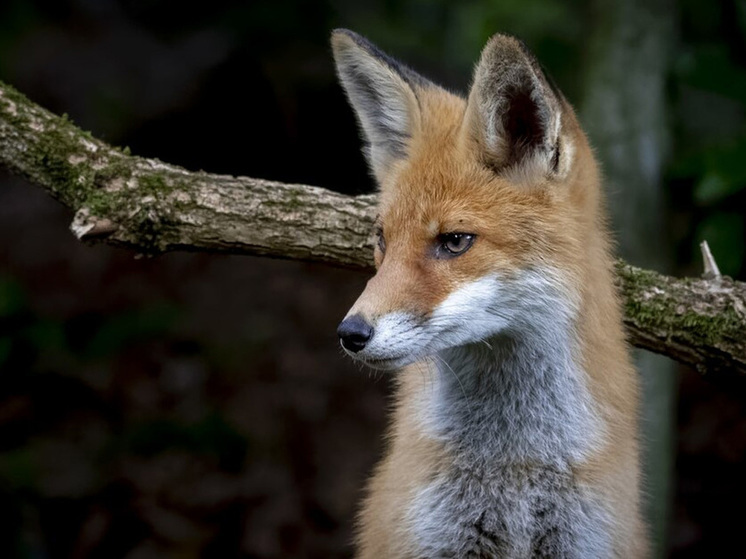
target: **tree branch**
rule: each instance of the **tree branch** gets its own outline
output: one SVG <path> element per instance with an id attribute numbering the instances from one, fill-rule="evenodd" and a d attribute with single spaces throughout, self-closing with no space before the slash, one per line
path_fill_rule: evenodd
<path id="1" fill-rule="evenodd" d="M 738 385 L 742 390 L 746 385 L 746 284 L 724 276 L 717 280 L 691 278 L 679 279 L 634 267 L 620 260 L 617 264 L 617 281 L 624 300 L 624 320 L 631 344 L 659 353 L 696 368 L 708 379 L 730 386 Z"/>
<path id="2" fill-rule="evenodd" d="M 372 270 L 372 240 L 370 235 L 375 215 L 375 195 L 350 197 L 316 187 L 188 171 L 159 161 L 133 156 L 96 139 L 74 126 L 65 116 L 58 117 L 29 101 L 14 89 L 0 82 L 0 164 L 40 185 L 76 212 L 71 228 L 78 239 L 102 241 L 150 254 L 173 250 L 192 250 L 248 254 L 319 262 L 357 269 Z M 746 386 L 746 284 L 728 279 L 676 279 L 618 262 L 618 281 L 625 303 L 625 321 L 632 343 L 695 367 L 712 380 Z"/>

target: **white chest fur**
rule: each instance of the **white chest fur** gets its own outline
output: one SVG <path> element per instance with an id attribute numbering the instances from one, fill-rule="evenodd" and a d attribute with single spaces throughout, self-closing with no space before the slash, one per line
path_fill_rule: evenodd
<path id="1" fill-rule="evenodd" d="M 603 432 L 581 372 L 574 363 L 572 338 L 561 322 L 546 321 L 540 327 L 504 333 L 487 341 L 441 352 L 433 369 L 433 383 L 419 394 L 417 404 L 423 435 L 440 441 L 446 449 L 447 465 L 414 497 L 407 517 L 424 557 L 605 557 L 609 555 L 608 514 L 574 479 L 572 466 L 582 462 L 600 441 Z"/>

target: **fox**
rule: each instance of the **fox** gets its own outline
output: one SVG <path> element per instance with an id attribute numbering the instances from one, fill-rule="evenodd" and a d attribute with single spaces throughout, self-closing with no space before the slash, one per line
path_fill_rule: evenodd
<path id="1" fill-rule="evenodd" d="M 638 436 L 638 380 L 625 338 L 621 305 L 613 280 L 613 259 L 598 163 L 570 103 L 544 73 L 537 59 L 518 38 L 496 33 L 482 50 L 467 97 L 457 95 L 433 83 L 353 31 L 337 28 L 330 36 L 336 72 L 361 129 L 365 156 L 378 189 L 378 214 L 372 234 L 376 272 L 336 330 L 343 350 L 356 361 L 375 369 L 395 371 L 395 396 L 385 453 L 368 483 L 356 534 L 356 558 L 645 558 L 650 553 L 641 512 Z"/>

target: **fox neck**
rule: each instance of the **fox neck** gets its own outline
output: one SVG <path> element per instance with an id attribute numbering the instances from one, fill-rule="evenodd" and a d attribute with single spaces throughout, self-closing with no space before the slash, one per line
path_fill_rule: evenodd
<path id="1" fill-rule="evenodd" d="M 585 382 L 585 374 L 576 362 L 578 345 L 571 325 L 557 320 L 556 314 L 525 327 L 479 342 L 442 351 L 435 360 L 435 389 L 426 391 L 425 428 L 433 436 L 444 443 L 457 466 L 473 470 L 481 465 L 489 470 L 497 463 L 543 466 L 564 469 L 583 460 L 592 450 L 601 430 L 593 402 Z"/>

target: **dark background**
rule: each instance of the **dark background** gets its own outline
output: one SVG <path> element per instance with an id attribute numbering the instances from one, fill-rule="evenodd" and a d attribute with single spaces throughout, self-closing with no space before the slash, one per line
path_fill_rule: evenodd
<path id="1" fill-rule="evenodd" d="M 242 257 L 176 253 L 149 259 L 103 246 L 83 246 L 67 231 L 72 215 L 39 189 L 0 171 L 0 558 L 349 557 L 354 514 L 364 481 L 380 452 L 390 382 L 353 366 L 339 351 L 334 329 L 365 283 L 364 275 L 308 264 Z M 482 45 L 494 31 L 508 31 L 525 38 L 574 104 L 580 103 L 586 31 L 594 25 L 590 2 L 370 0 L 362 2 L 280 0 L 248 2 L 214 0 L 195 5 L 165 0 L 1 0 L 0 5 L 0 78 L 52 111 L 65 114 L 102 140 L 191 169 L 319 185 L 350 194 L 373 189 L 360 153 L 354 119 L 335 80 L 328 45 L 329 30 L 340 25 L 357 30 L 435 80 L 463 92 Z M 724 273 L 744 279 L 744 208 L 746 194 L 746 3 L 733 1 L 680 2 L 670 16 L 675 21 L 678 42 L 666 82 L 673 147 L 664 171 L 667 214 L 660 217 L 672 241 L 678 274 L 699 274 L 697 242 L 707 237 Z M 746 557 L 742 540 L 746 494 L 746 418 L 743 394 L 723 392 L 684 368 L 679 373 L 674 499 L 666 546 L 671 557 Z"/>

